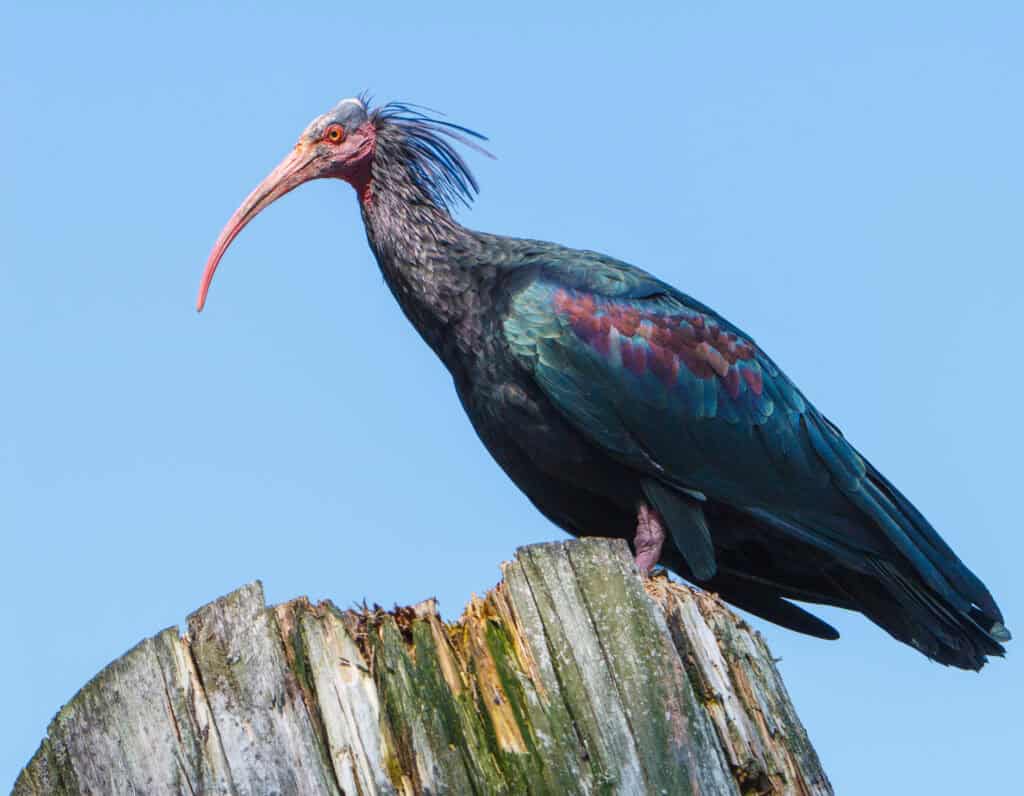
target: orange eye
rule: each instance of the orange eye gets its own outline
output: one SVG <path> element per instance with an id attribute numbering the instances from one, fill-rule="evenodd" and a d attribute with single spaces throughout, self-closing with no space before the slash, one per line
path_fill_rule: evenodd
<path id="1" fill-rule="evenodd" d="M 344 128 L 340 125 L 336 124 L 331 124 L 326 130 L 324 134 L 324 138 L 332 143 L 336 144 L 341 143 L 345 136 Z"/>

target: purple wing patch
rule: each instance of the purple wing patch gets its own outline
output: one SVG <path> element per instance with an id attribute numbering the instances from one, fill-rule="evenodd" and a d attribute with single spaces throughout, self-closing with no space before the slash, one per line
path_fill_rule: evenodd
<path id="1" fill-rule="evenodd" d="M 682 367 L 696 379 L 717 381 L 734 401 L 746 390 L 759 398 L 763 391 L 763 381 L 755 345 L 734 333 L 721 328 L 715 320 L 695 311 L 680 307 L 667 308 L 640 306 L 569 289 L 561 288 L 554 292 L 553 302 L 556 312 L 565 319 L 575 335 L 603 357 L 638 376 L 651 373 L 668 388 L 677 385 Z"/>

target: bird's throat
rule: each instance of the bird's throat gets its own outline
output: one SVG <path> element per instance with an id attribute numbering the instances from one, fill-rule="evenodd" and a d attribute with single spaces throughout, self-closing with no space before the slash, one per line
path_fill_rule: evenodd
<path id="1" fill-rule="evenodd" d="M 365 207 L 371 203 L 373 194 L 372 187 L 373 182 L 372 177 L 372 166 L 369 158 L 361 162 L 353 173 L 347 177 L 347 181 L 352 185 L 356 192 L 361 206 Z"/>

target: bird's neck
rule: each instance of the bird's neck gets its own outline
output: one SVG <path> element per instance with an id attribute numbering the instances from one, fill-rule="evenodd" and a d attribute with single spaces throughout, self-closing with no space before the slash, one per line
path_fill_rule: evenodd
<path id="1" fill-rule="evenodd" d="M 477 278 L 471 265 L 474 234 L 456 222 L 447 211 L 436 204 L 401 164 L 375 162 L 366 184 L 357 188 L 369 244 L 377 259 L 385 280 L 404 312 L 429 345 L 444 359 L 448 333 L 463 320 L 473 304 Z"/>

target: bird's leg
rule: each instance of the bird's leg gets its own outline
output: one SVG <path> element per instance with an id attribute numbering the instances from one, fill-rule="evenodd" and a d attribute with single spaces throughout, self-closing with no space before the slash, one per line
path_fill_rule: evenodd
<path id="1" fill-rule="evenodd" d="M 637 526 L 634 538 L 635 562 L 642 575 L 647 576 L 651 571 L 660 558 L 662 545 L 666 537 L 666 532 L 658 512 L 642 501 L 638 506 L 637 521 Z"/>

